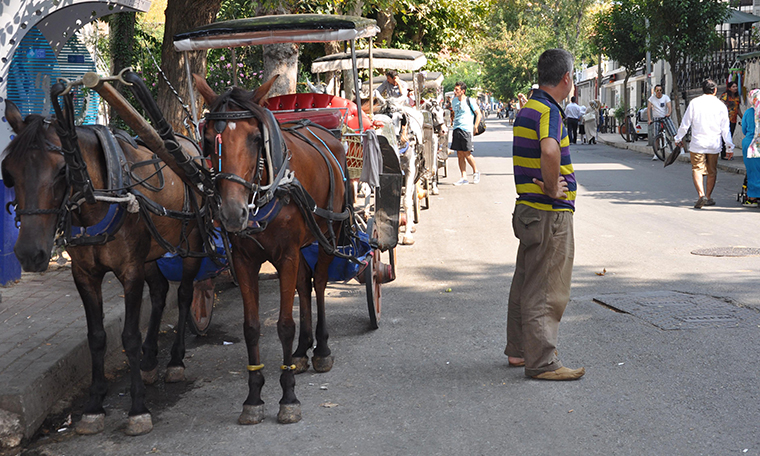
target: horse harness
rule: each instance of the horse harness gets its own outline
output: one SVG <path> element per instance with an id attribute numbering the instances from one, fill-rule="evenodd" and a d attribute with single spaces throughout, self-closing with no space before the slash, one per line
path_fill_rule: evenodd
<path id="1" fill-rule="evenodd" d="M 252 236 L 265 230 L 269 222 L 275 218 L 283 206 L 287 205 L 292 200 L 300 210 L 307 225 L 319 244 L 330 254 L 350 259 L 354 258 L 339 252 L 337 245 L 337 240 L 332 223 L 328 223 L 328 236 L 322 233 L 315 216 L 331 221 L 345 222 L 351 219 L 351 205 L 347 203 L 345 211 L 338 213 L 334 212 L 332 203 L 336 184 L 334 174 L 329 172 L 330 182 L 328 204 L 327 208 L 320 208 L 289 167 L 292 156 L 285 143 L 282 131 L 287 131 L 308 144 L 320 154 L 327 165 L 328 169 L 332 168 L 331 160 L 335 161 L 341 170 L 345 187 L 346 180 L 343 168 L 327 145 L 310 128 L 318 128 L 330 133 L 330 130 L 306 120 L 292 123 L 290 127 L 282 128 L 270 110 L 256 105 L 246 107 L 228 99 L 219 110 L 207 113 L 205 117 L 206 121 L 213 120 L 215 133 L 214 146 L 218 154 L 218 171 L 214 176 L 215 183 L 221 180 L 228 180 L 243 186 L 251 193 L 248 226 L 241 234 L 256 241 Z M 260 122 L 263 139 L 262 151 L 258 155 L 255 173 L 251 182 L 247 181 L 238 175 L 222 172 L 222 141 L 221 136 L 230 121 L 254 118 Z M 262 183 L 264 165 L 268 165 L 269 182 Z M 237 111 L 227 111 L 227 103 L 233 103 L 243 110 Z M 315 143 L 301 132 L 305 128 L 320 144 Z M 209 151 L 204 151 L 206 156 L 210 156 Z"/>

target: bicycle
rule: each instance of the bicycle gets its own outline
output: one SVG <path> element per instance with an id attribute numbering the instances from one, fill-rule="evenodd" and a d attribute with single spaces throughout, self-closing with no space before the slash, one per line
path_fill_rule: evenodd
<path id="1" fill-rule="evenodd" d="M 635 113 L 634 109 L 629 109 L 626 114 L 619 128 L 619 131 L 621 135 L 626 142 L 635 142 L 637 135 L 633 120 Z"/>
<path id="2" fill-rule="evenodd" d="M 655 118 L 651 126 L 651 130 L 653 133 L 656 129 L 658 132 L 654 139 L 653 144 L 654 153 L 657 158 L 663 161 L 667 158 L 668 154 L 672 153 L 675 147 L 675 142 L 673 137 L 665 124 L 665 118 Z"/>

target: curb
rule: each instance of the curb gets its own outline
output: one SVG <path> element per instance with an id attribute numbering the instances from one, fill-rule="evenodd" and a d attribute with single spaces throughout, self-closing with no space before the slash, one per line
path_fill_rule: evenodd
<path id="1" fill-rule="evenodd" d="M 616 148 L 629 150 L 643 154 L 649 155 L 653 155 L 653 151 L 650 147 L 633 143 L 631 144 L 606 140 L 600 137 L 599 137 L 597 142 Z M 746 174 L 746 169 L 741 166 L 733 166 L 727 163 L 723 163 L 725 160 L 718 160 L 717 168 L 722 170 L 738 174 Z M 690 159 L 689 155 L 685 154 L 678 157 L 677 161 L 688 163 L 690 163 Z"/>

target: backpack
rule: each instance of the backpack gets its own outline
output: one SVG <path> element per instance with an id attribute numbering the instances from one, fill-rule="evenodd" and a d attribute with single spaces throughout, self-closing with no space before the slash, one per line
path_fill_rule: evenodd
<path id="1" fill-rule="evenodd" d="M 473 136 L 477 136 L 481 134 L 486 131 L 486 126 L 485 121 L 482 115 L 480 121 L 477 125 L 473 124 Z M 468 104 L 476 120 L 477 118 L 476 114 L 471 102 L 471 98 L 467 97 Z"/>

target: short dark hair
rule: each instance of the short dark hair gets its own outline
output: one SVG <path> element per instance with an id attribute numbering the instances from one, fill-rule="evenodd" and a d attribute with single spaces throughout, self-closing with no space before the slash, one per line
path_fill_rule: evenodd
<path id="1" fill-rule="evenodd" d="M 397 71 L 393 69 L 390 69 L 386 71 L 385 75 L 391 77 L 391 78 L 395 78 L 398 74 L 398 72 Z"/>
<path id="2" fill-rule="evenodd" d="M 664 90 L 661 84 L 656 84 L 654 87 L 655 91 L 657 88 L 658 87 L 659 87 Z"/>
<path id="3" fill-rule="evenodd" d="M 571 96 L 571 101 L 572 103 L 576 103 L 577 100 L 575 96 L 573 96 L 572 98 Z"/>
<path id="4" fill-rule="evenodd" d="M 455 84 L 455 87 L 459 86 L 461 90 L 466 91 L 467 87 L 465 83 L 461 81 L 457 81 Z"/>
<path id="5" fill-rule="evenodd" d="M 717 88 L 717 84 L 711 79 L 705 79 L 702 83 L 702 89 L 704 94 L 712 94 Z"/>
<path id="6" fill-rule="evenodd" d="M 538 82 L 539 86 L 555 87 L 559 84 L 566 73 L 573 73 L 574 59 L 572 54 L 566 50 L 557 48 L 555 49 L 549 49 L 543 52 L 539 58 L 537 66 L 538 78 Z"/>

